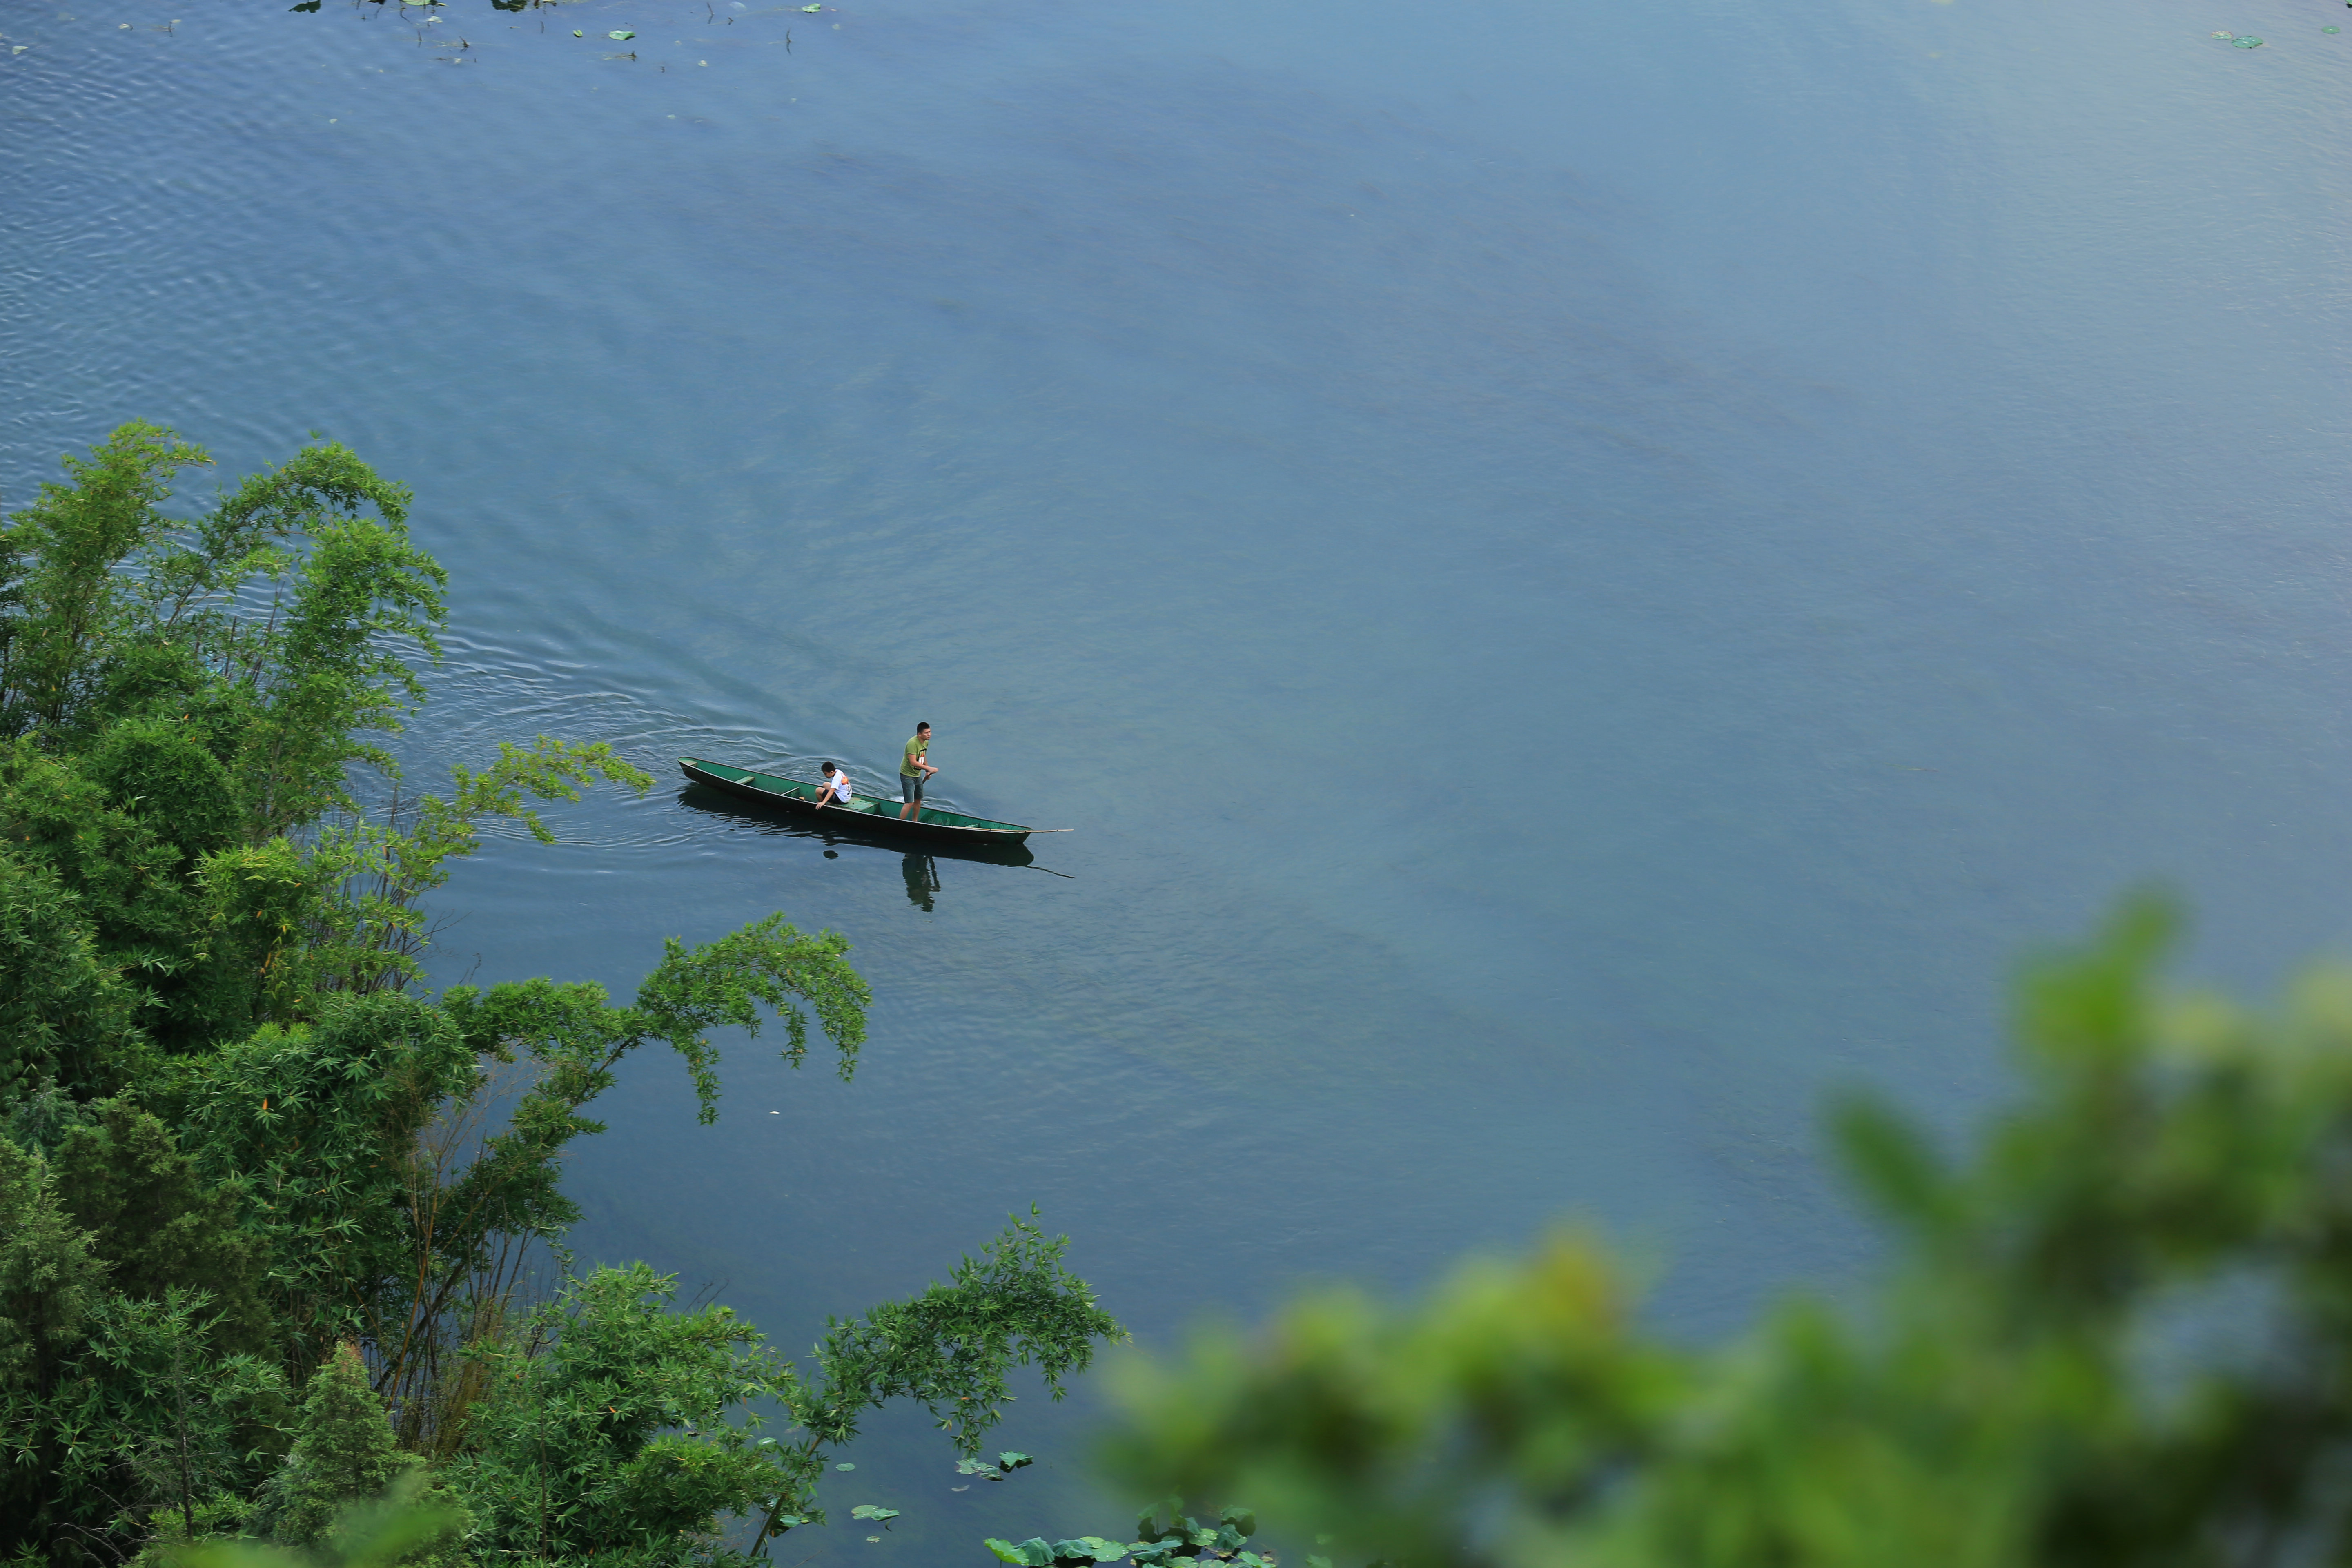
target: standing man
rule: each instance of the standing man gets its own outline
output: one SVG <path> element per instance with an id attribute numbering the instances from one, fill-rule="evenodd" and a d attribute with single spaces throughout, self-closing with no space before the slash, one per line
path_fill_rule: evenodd
<path id="1" fill-rule="evenodd" d="M 932 729 L 927 722 L 918 723 L 914 735 L 905 745 L 899 772 L 904 805 L 900 816 L 901 821 L 915 816 L 919 812 L 926 779 L 939 770 L 928 764 L 927 754 Z"/>

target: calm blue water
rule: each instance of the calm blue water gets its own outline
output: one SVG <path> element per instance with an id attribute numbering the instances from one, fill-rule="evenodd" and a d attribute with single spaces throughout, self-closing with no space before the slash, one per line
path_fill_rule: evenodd
<path id="1" fill-rule="evenodd" d="M 417 488 L 416 531 L 455 574 L 450 657 L 406 753 L 419 776 L 540 731 L 614 742 L 665 779 L 649 798 L 564 810 L 558 849 L 506 837 L 450 884 L 444 976 L 637 979 L 668 934 L 704 941 L 772 910 L 848 934 L 878 1001 L 855 1085 L 735 1049 L 722 1122 L 701 1130 L 675 1063 L 639 1061 L 572 1171 L 588 1258 L 646 1257 L 727 1299 L 797 1349 L 824 1316 L 919 1286 L 1033 1200 L 1147 1344 L 1204 1311 L 1252 1314 L 1313 1277 L 1410 1289 L 1466 1248 L 1517 1246 L 1563 1215 L 1604 1226 L 1652 1270 L 1661 1325 L 1719 1333 L 1793 1279 L 1850 1279 L 1870 1247 L 1811 1153 L 1823 1091 L 1863 1079 L 1955 1127 L 1999 1095 L 2001 976 L 2028 942 L 2074 932 L 2123 885 L 2156 876 L 2194 899 L 2198 972 L 2249 987 L 2352 933 L 2347 509 L 2352 41 L 2319 0 L 1730 5 L 1089 5 L 856 0 L 835 12 L 597 1 L 514 16 L 456 0 L 427 27 L 338 0 L 310 16 L 205 0 L 0 6 L 0 500 L 131 416 L 173 423 L 240 472 L 326 431 Z M 913 721 L 932 721 L 950 805 L 1052 826 L 1030 868 L 840 848 L 681 796 L 682 752 L 803 771 L 831 755 L 881 786 Z M 878 1421 L 833 1498 L 906 1509 L 882 1548 L 844 1527 L 796 1553 L 965 1562 L 979 1535 L 1117 1528 L 1079 1477 L 1087 1399 L 1053 1411 L 1030 1394 L 1002 1436 L 1047 1462 L 993 1491 L 961 1494 L 919 1419 Z"/>

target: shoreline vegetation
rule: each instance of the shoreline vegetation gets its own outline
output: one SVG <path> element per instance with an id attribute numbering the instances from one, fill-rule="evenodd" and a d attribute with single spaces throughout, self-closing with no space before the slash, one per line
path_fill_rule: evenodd
<path id="1" fill-rule="evenodd" d="M 534 805 L 650 781 L 606 747 L 539 736 L 423 793 L 402 781 L 384 743 L 416 711 L 444 615 L 442 571 L 407 535 L 410 494 L 331 443 L 241 481 L 192 521 L 162 511 L 173 476 L 207 459 L 167 431 L 131 423 L 0 527 L 0 1557 L 16 1568 L 556 1565 L 747 1568 L 784 1531 L 822 1522 L 814 1484 L 867 1410 L 908 1399 L 931 1411 L 973 1479 L 1003 1479 L 1029 1456 L 980 1457 L 1015 1365 L 1036 1365 L 1055 1396 L 1121 1331 L 1031 1212 L 921 1294 L 834 1322 L 804 1366 L 722 1306 L 677 1307 L 675 1280 L 643 1265 L 578 1267 L 557 1163 L 631 1051 L 674 1050 L 713 1120 L 723 1087 L 712 1030 L 782 1025 L 783 1058 L 856 1072 L 870 996 L 840 937 L 764 917 L 699 948 L 672 940 L 628 1001 L 546 977 L 424 993 L 429 897 L 491 817 L 550 837 Z M 2087 942 L 2030 965 L 2016 989 L 2017 1101 L 1961 1138 L 1940 1138 L 1865 1095 L 1834 1108 L 1833 1142 L 1890 1237 L 1879 1277 L 1838 1302 L 1795 1298 L 1726 1344 L 1699 1349 L 1648 1332 L 1621 1273 L 1591 1237 L 1562 1234 L 1526 1258 L 1472 1262 L 1414 1304 L 1333 1290 L 1300 1300 L 1258 1331 L 1210 1331 L 1175 1357 L 1125 1364 L 1103 1468 L 1153 1505 L 1130 1536 L 974 1542 L 971 1562 L 1242 1568 L 1822 1568 L 2295 1564 L 2352 1556 L 2352 971 L 2316 969 L 2265 1013 L 2167 983 L 2178 916 L 2143 896 Z M 1176 1494 L 1251 1501 L 1193 1514 Z"/>
<path id="2" fill-rule="evenodd" d="M 626 1056 L 651 1045 L 677 1053 L 710 1122 L 722 1091 L 715 1029 L 779 1026 L 795 1068 L 816 1048 L 854 1076 L 871 997 L 837 933 L 803 933 L 775 912 L 700 947 L 671 940 L 630 1000 L 543 977 L 425 994 L 429 898 L 496 817 L 552 840 L 534 807 L 606 784 L 642 792 L 652 780 L 602 745 L 538 736 L 424 792 L 405 784 L 385 743 L 417 713 L 445 616 L 443 570 L 408 535 L 412 494 L 331 442 L 241 480 L 194 519 L 165 514 L 173 479 L 210 459 L 167 430 L 131 422 L 0 526 L 0 1562 L 109 1566 L 218 1541 L 377 1553 L 383 1561 L 731 1564 L 761 1555 L 783 1531 L 824 1521 L 814 1482 L 869 1408 L 905 1399 L 928 1407 L 967 1459 L 1001 1416 L 1010 1368 L 1034 1364 L 1055 1395 L 1119 1330 L 1032 1216 L 1020 1217 L 924 1293 L 833 1323 L 804 1368 L 723 1307 L 677 1308 L 675 1281 L 641 1264 L 580 1268 L 561 1244 L 577 1212 L 560 1188 L 560 1161 Z M 438 1523 L 399 1525 L 403 1499 Z"/>

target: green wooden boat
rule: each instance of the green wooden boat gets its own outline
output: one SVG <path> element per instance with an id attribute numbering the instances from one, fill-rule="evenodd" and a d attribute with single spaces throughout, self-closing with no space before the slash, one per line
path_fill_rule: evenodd
<path id="1" fill-rule="evenodd" d="M 686 777 L 727 794 L 772 805 L 815 823 L 833 822 L 848 830 L 887 834 L 970 846 L 1018 846 L 1034 831 L 1048 831 L 924 806 L 914 818 L 900 818 L 901 802 L 856 795 L 847 805 L 817 805 L 818 785 L 718 763 L 686 757 L 679 763 Z"/>

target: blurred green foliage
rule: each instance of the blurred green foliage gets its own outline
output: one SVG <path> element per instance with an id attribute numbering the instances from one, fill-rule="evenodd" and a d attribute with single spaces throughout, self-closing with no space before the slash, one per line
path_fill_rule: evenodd
<path id="1" fill-rule="evenodd" d="M 2160 973 L 2175 921 L 2159 902 L 2132 902 L 2092 944 L 2032 965 L 2016 993 L 2018 1102 L 1982 1126 L 1961 1158 L 1879 1101 L 1859 1097 L 1837 1108 L 1835 1142 L 1891 1232 L 1891 1260 L 1876 1289 L 1849 1303 L 1796 1300 L 1729 1344 L 1696 1351 L 1643 1331 L 1622 1275 L 1590 1239 L 1561 1235 L 1522 1261 L 1471 1261 L 1420 1305 L 1394 1307 L 1344 1289 L 1301 1300 L 1258 1333 L 1207 1332 L 1176 1363 L 1128 1368 L 1110 1465 L 1130 1485 L 1253 1498 L 1276 1531 L 1323 1534 L 1332 1553 L 1425 1568 L 1572 1563 L 1693 1568 L 2319 1563 L 2352 1557 L 2352 973 L 2316 970 L 2267 1015 L 2165 986 Z"/>

